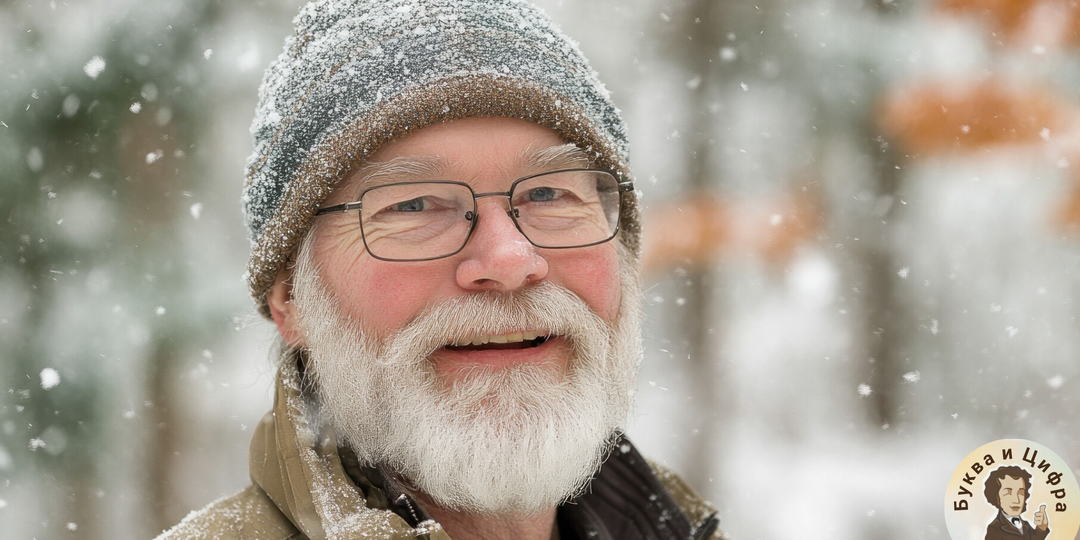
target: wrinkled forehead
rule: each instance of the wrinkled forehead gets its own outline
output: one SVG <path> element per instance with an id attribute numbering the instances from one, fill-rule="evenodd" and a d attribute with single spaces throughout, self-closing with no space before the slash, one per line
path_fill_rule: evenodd
<path id="1" fill-rule="evenodd" d="M 470 183 L 480 177 L 496 177 L 507 187 L 512 181 L 528 175 L 560 169 L 589 167 L 591 163 L 589 155 L 579 147 L 560 138 L 553 130 L 523 121 L 508 119 L 478 118 L 451 122 L 422 129 L 377 151 L 367 160 L 357 165 L 337 187 L 350 196 L 357 196 L 365 190 L 385 183 L 433 180 L 450 180 Z"/>

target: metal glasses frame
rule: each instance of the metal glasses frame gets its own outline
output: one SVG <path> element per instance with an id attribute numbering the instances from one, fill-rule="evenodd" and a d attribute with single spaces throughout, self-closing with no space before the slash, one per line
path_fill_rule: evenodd
<path id="1" fill-rule="evenodd" d="M 570 168 L 544 172 L 520 178 L 514 181 L 507 192 L 489 192 L 477 193 L 465 182 L 439 180 L 398 182 L 374 186 L 364 190 L 360 195 L 359 200 L 318 209 L 313 216 L 335 213 L 342 213 L 358 210 L 358 224 L 365 247 L 369 255 L 376 259 L 391 262 L 418 262 L 436 260 L 452 256 L 462 251 L 467 244 L 479 220 L 477 200 L 481 198 L 490 197 L 506 197 L 510 210 L 506 211 L 518 231 L 534 246 L 546 249 L 569 249 L 594 246 L 608 242 L 616 236 L 620 229 L 623 208 L 622 193 L 634 191 L 633 181 L 621 181 L 615 172 L 604 169 L 582 168 Z M 473 199 L 473 209 L 465 213 L 464 218 L 470 222 L 469 229 L 461 246 L 453 252 L 434 257 L 411 259 L 384 258 L 373 253 L 367 243 L 362 224 L 362 199 L 366 193 L 373 190 L 392 186 L 409 184 L 442 184 L 459 185 L 468 189 Z M 619 194 L 619 210 L 615 226 L 611 235 L 602 240 L 585 244 L 570 246 L 547 246 L 536 243 L 523 231 L 518 220 L 518 209 L 512 206 L 512 196 L 520 183 L 538 177 L 559 173 L 580 171 L 606 173 L 616 180 Z"/>

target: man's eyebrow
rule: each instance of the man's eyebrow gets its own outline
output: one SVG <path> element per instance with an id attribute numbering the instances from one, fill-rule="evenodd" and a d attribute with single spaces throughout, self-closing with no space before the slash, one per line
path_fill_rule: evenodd
<path id="1" fill-rule="evenodd" d="M 401 156 L 385 161 L 369 162 L 360 167 L 353 175 L 355 190 L 352 194 L 358 196 L 362 190 L 386 183 L 425 180 L 442 180 L 449 168 L 445 160 L 437 155 L 417 155 L 413 156 Z"/>
<path id="2" fill-rule="evenodd" d="M 532 172 L 541 172 L 560 169 L 573 168 L 586 168 L 592 164 L 587 153 L 577 146 L 571 143 L 562 145 L 546 147 L 537 149 L 527 148 L 519 154 L 517 161 L 521 170 Z"/>
<path id="3" fill-rule="evenodd" d="M 413 156 L 401 156 L 385 161 L 367 162 L 351 175 L 354 180 L 349 194 L 355 197 L 368 188 L 388 183 L 427 180 L 446 180 L 450 165 L 445 159 L 437 155 L 415 155 Z M 530 174 L 559 169 L 588 167 L 592 164 L 586 152 L 572 143 L 535 149 L 529 147 L 518 154 L 516 161 L 520 170 Z"/>

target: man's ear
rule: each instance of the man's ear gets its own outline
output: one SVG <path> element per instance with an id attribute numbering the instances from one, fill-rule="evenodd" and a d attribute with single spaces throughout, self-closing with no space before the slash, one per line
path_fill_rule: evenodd
<path id="1" fill-rule="evenodd" d="M 267 302 L 273 319 L 282 337 L 290 347 L 304 347 L 303 331 L 299 328 L 297 309 L 292 300 L 292 277 L 293 271 L 291 265 L 286 264 L 279 272 L 272 286 L 267 295 Z"/>

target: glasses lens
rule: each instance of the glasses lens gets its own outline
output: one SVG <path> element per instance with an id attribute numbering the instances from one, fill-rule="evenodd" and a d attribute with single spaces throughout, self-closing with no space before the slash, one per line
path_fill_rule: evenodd
<path id="1" fill-rule="evenodd" d="M 561 248 L 583 246 L 608 240 L 616 233 L 620 210 L 620 195 L 618 181 L 613 175 L 602 171 L 586 170 L 554 172 L 530 178 L 517 184 L 512 195 L 511 204 L 517 212 L 517 221 L 523 232 L 534 244 L 543 247 Z"/>
<path id="2" fill-rule="evenodd" d="M 425 260 L 449 255 L 459 250 L 466 241 L 471 224 L 465 214 L 474 210 L 473 194 L 467 187 L 457 184 L 433 182 L 421 182 L 376 187 L 365 192 L 361 198 L 362 208 L 360 214 L 361 228 L 365 243 L 371 255 L 379 258 L 395 260 Z"/>

